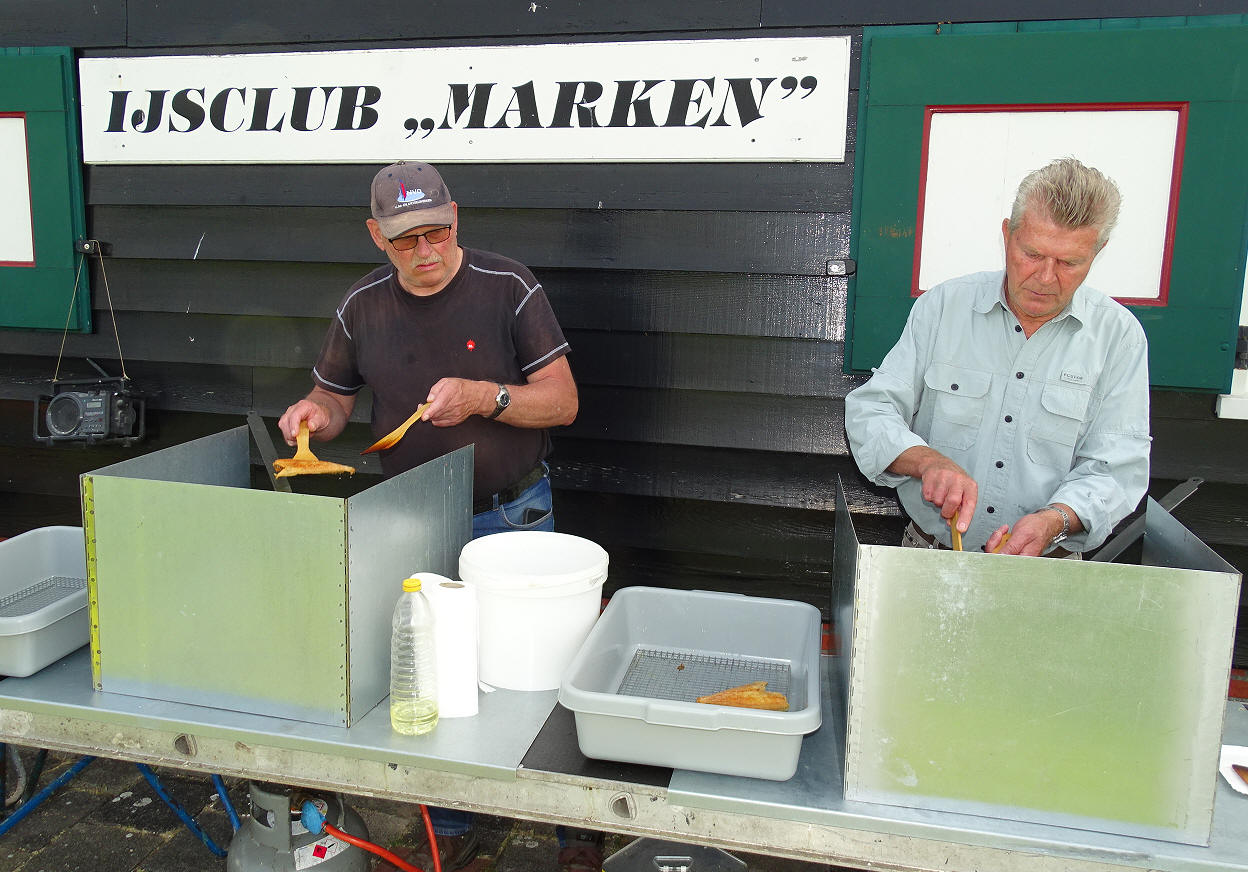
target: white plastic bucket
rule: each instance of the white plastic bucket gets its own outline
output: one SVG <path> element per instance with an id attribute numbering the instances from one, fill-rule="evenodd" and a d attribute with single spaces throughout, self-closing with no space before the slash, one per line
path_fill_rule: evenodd
<path id="1" fill-rule="evenodd" d="M 479 673 L 482 682 L 496 687 L 518 690 L 550 690 L 559 688 L 563 674 L 599 616 L 602 587 L 607 575 L 608 557 L 604 549 L 590 540 L 561 533 L 534 531 L 515 531 L 489 535 L 471 541 L 460 551 L 459 577 L 477 588 L 479 627 Z"/>

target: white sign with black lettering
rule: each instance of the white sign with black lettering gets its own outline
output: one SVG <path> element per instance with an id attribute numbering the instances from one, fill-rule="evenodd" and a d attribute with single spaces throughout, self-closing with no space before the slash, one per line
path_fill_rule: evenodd
<path id="1" fill-rule="evenodd" d="M 849 79 L 849 37 L 829 37 L 465 47 L 167 57 L 86 58 L 79 61 L 84 155 L 86 163 L 377 163 L 410 157 L 435 162 L 844 161 Z"/>

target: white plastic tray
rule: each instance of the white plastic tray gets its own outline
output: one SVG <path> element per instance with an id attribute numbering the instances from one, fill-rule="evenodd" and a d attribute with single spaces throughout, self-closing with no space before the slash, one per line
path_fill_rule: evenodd
<path id="1" fill-rule="evenodd" d="M 630 587 L 616 592 L 566 672 L 559 691 L 559 702 L 574 713 L 580 750 L 587 757 L 785 781 L 795 773 L 803 736 L 821 726 L 819 661 L 821 620 L 819 610 L 807 603 L 709 592 Z M 787 694 L 791 710 L 782 712 L 696 703 L 696 697 L 755 680 L 768 680 L 768 689 Z"/>
<path id="2" fill-rule="evenodd" d="M 0 542 L 0 675 L 27 677 L 89 642 L 87 601 L 85 547 L 82 527 L 53 526 L 32 530 Z"/>

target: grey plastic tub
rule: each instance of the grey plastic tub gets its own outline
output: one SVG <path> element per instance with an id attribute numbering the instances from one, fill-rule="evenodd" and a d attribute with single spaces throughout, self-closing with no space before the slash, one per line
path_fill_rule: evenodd
<path id="1" fill-rule="evenodd" d="M 85 547 L 82 527 L 52 526 L 32 530 L 0 542 L 0 675 L 25 678 L 89 642 Z"/>
<path id="2" fill-rule="evenodd" d="M 709 592 L 632 587 L 617 591 L 564 674 L 557 699 L 574 714 L 580 751 L 588 757 L 782 781 L 795 774 L 803 736 L 820 727 L 820 611 L 811 605 L 792 601 Z M 696 703 L 696 697 L 757 680 L 768 680 L 767 689 L 787 694 L 790 710 L 781 712 Z"/>

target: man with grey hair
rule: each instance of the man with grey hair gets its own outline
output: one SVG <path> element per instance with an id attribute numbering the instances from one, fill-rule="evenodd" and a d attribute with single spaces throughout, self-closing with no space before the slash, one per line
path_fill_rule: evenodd
<path id="1" fill-rule="evenodd" d="M 1149 476 L 1149 390 L 1146 337 L 1137 319 L 1119 303 L 1082 284 L 1116 222 L 1121 196 L 1112 180 L 1072 158 L 1063 158 L 1029 174 L 1020 184 L 1010 217 L 1002 222 L 1006 269 L 973 274 L 941 283 L 916 299 L 901 337 L 868 382 L 846 397 L 846 430 L 858 468 L 874 483 L 894 487 L 909 518 L 902 545 L 948 549 L 954 523 L 967 547 L 1020 555 L 1076 556 L 1099 545 L 1145 494 Z"/>

